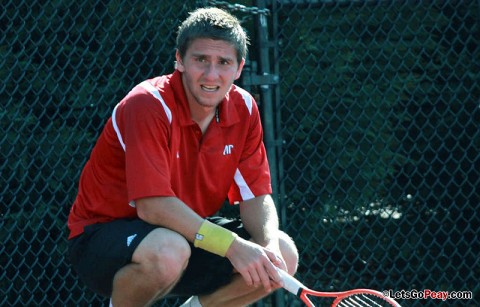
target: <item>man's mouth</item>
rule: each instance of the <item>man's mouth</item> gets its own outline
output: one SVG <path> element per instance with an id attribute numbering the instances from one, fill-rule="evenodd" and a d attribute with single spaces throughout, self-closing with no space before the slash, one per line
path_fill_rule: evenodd
<path id="1" fill-rule="evenodd" d="M 209 92 L 214 92 L 220 88 L 217 86 L 213 86 L 201 85 L 202 90 Z"/>

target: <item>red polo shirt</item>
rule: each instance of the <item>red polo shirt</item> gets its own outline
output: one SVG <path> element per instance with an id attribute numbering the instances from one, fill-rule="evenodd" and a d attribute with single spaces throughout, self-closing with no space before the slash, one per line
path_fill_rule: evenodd
<path id="1" fill-rule="evenodd" d="M 177 70 L 173 74 L 150 79 L 136 86 L 115 108 L 111 117 L 107 122 L 81 174 L 78 195 L 71 209 L 68 221 L 71 238 L 82 233 L 84 226 L 127 217 L 136 217 L 135 199 L 154 196 L 176 196 L 203 217 L 210 216 L 219 210 L 227 197 L 231 203 L 248 200 L 256 196 L 271 193 L 270 174 L 263 139 L 263 134 L 257 105 L 252 96 L 244 90 L 234 85 L 219 106 L 217 115 L 212 121 L 203 137 L 199 127 L 191 118 L 181 79 L 181 74 Z"/>

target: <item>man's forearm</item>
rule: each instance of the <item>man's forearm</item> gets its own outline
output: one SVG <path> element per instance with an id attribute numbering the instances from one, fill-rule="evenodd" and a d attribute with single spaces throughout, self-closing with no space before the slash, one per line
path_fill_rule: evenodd
<path id="1" fill-rule="evenodd" d="M 193 242 L 197 232 L 204 219 L 197 214 L 184 203 L 176 197 L 153 197 L 136 200 L 136 204 L 138 217 L 151 224 L 158 225 L 169 229 L 179 233 L 185 237 L 188 241 Z"/>
<path id="2" fill-rule="evenodd" d="M 263 246 L 269 245 L 273 241 L 278 242 L 278 233 L 279 223 L 277 211 L 274 202 L 270 195 L 263 195 L 241 203 L 240 208 L 240 214 L 245 228 L 252 237 L 255 242 Z"/>

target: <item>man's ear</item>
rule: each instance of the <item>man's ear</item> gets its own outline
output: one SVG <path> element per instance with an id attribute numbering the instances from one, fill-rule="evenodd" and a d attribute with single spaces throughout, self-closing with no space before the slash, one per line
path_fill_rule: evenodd
<path id="1" fill-rule="evenodd" d="M 176 69 L 181 72 L 184 72 L 185 70 L 185 68 L 183 64 L 183 61 L 179 52 L 177 48 L 175 56 L 176 60 Z"/>
<path id="2" fill-rule="evenodd" d="M 243 57 L 242 60 L 239 64 L 236 74 L 235 80 L 237 80 L 240 76 L 243 69 L 245 63 L 245 59 Z"/>

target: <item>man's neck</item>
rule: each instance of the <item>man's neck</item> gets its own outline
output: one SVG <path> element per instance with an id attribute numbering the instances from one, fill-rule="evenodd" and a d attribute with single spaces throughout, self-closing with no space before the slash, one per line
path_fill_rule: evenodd
<path id="1" fill-rule="evenodd" d="M 207 131 L 208 127 L 212 120 L 215 116 L 217 111 L 217 107 L 202 107 L 201 105 L 199 109 L 198 105 L 195 109 L 190 108 L 192 120 L 198 124 L 203 134 Z"/>

